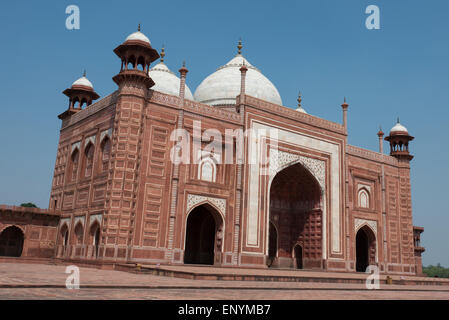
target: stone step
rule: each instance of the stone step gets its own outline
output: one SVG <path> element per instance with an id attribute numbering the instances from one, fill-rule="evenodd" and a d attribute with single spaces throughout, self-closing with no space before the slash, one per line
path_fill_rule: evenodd
<path id="1" fill-rule="evenodd" d="M 344 273 L 309 270 L 279 269 L 268 269 L 222 268 L 202 266 L 194 266 L 190 265 L 178 266 L 152 265 L 124 264 L 116 264 L 114 267 L 115 270 L 137 273 L 197 280 L 216 280 L 239 281 L 260 281 L 283 282 L 307 282 L 330 283 L 364 284 L 367 280 L 368 274 L 362 273 Z M 390 275 L 380 274 L 380 284 L 403 285 L 440 285 L 449 286 L 449 279 L 411 276 Z M 389 276 L 392 281 L 387 281 Z"/>

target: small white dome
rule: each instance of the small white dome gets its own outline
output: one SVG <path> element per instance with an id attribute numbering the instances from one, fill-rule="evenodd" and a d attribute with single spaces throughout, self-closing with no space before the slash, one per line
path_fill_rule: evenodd
<path id="1" fill-rule="evenodd" d="M 404 133 L 408 134 L 408 132 L 407 128 L 400 124 L 399 121 L 398 121 L 396 125 L 390 130 L 390 136 L 392 132 L 393 133 Z"/>
<path id="2" fill-rule="evenodd" d="M 256 68 L 249 63 L 241 54 L 237 54 L 233 59 L 203 80 L 196 90 L 194 96 L 196 101 L 211 105 L 226 105 L 235 104 L 236 98 L 240 93 L 241 77 L 240 67 L 244 64 L 248 69 L 246 76 L 246 94 L 275 104 L 282 105 L 282 100 L 276 87 Z"/>
<path id="3" fill-rule="evenodd" d="M 156 84 L 150 89 L 171 95 L 179 96 L 180 86 L 180 78 L 175 75 L 162 61 L 149 70 L 149 75 Z M 190 90 L 186 84 L 185 89 L 185 99 L 194 100 L 191 90 Z"/>
<path id="4" fill-rule="evenodd" d="M 72 86 L 79 85 L 89 87 L 93 89 L 93 86 L 91 82 L 84 76 L 80 78 L 74 82 L 73 82 Z"/>
<path id="5" fill-rule="evenodd" d="M 151 43 L 148 37 L 145 36 L 142 32 L 138 31 L 137 31 L 128 36 L 125 41 L 132 40 L 139 40 L 148 43 L 150 46 L 151 44 Z"/>

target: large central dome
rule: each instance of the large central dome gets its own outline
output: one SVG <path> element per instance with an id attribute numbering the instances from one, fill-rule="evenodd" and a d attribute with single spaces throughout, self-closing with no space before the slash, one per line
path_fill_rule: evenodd
<path id="1" fill-rule="evenodd" d="M 246 94 L 275 104 L 282 105 L 282 101 L 278 91 L 271 81 L 264 76 L 258 69 L 253 66 L 239 53 L 225 65 L 219 68 L 205 79 L 201 83 L 196 90 L 194 96 L 195 100 L 199 102 L 211 105 L 232 105 L 236 103 L 236 98 L 240 93 L 241 77 L 240 68 L 244 63 L 248 70 L 246 76 Z"/>

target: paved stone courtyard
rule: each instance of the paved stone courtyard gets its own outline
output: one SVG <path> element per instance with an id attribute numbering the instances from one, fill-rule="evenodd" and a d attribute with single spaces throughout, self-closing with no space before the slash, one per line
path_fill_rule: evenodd
<path id="1" fill-rule="evenodd" d="M 328 300 L 337 299 L 351 300 L 362 299 L 440 299 L 449 300 L 449 286 L 423 286 L 381 285 L 380 290 L 366 290 L 364 285 L 359 284 L 329 283 L 239 281 L 193 280 L 116 271 L 80 267 L 80 290 L 70 290 L 65 287 L 67 275 L 65 271 L 67 266 L 59 265 L 13 263 L 0 263 L 0 299 L 139 299 L 192 299 L 196 300 L 215 299 L 255 299 L 259 300 L 268 299 L 293 299 L 297 300 L 316 299 L 324 299 Z"/>

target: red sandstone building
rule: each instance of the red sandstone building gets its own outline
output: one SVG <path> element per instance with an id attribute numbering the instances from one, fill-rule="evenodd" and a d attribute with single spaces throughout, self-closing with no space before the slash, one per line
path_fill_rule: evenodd
<path id="1" fill-rule="evenodd" d="M 69 108 L 59 115 L 62 123 L 48 211 L 0 206 L 0 254 L 28 257 L 35 256 L 69 260 L 86 260 L 107 263 L 213 264 L 218 266 L 263 268 L 271 267 L 315 269 L 339 271 L 364 271 L 368 265 L 377 265 L 382 273 L 421 274 L 421 254 L 424 250 L 419 243 L 422 228 L 413 227 L 410 182 L 410 163 L 409 142 L 414 139 L 398 121 L 385 139 L 390 143 L 390 155 L 382 154 L 383 132 L 379 132 L 379 153 L 347 144 L 346 102 L 342 103 L 343 125 L 306 114 L 299 96 L 296 110 L 284 106 L 275 86 L 242 56 L 240 43 L 236 57 L 204 80 L 193 96 L 186 84 L 187 69 L 182 66 L 179 79 L 164 63 L 164 50 L 160 56 L 140 29 L 114 50 L 121 62 L 120 72 L 112 78 L 119 89 L 100 100 L 90 81 L 84 76 L 63 92 L 69 99 Z M 172 135 L 177 128 L 187 132 L 188 145 L 198 148 L 181 153 L 189 158 L 190 163 L 172 161 L 183 143 Z M 237 134 L 221 141 L 211 150 L 210 145 L 217 135 L 227 136 L 238 131 L 245 132 L 240 150 Z M 194 133 L 201 123 L 200 138 Z M 151 64 L 160 58 L 160 62 L 151 68 Z M 233 150 L 230 156 L 222 150 Z"/>

